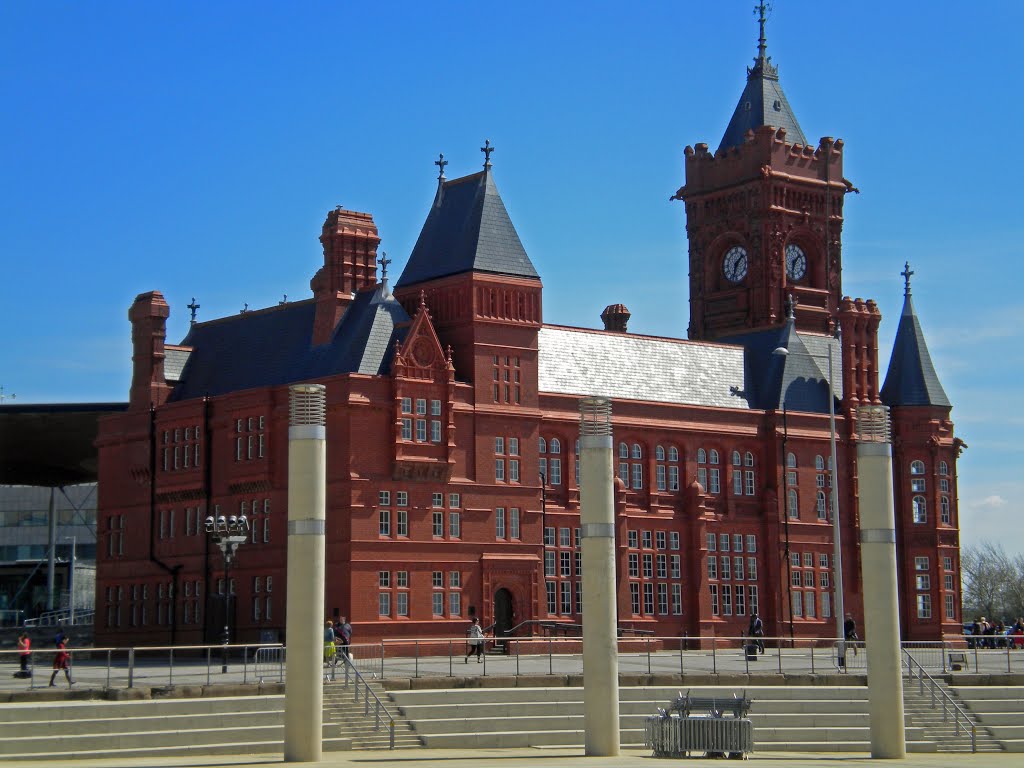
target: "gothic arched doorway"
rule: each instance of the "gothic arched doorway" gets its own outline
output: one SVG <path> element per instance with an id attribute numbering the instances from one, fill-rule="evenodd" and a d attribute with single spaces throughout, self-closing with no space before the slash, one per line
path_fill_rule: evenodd
<path id="1" fill-rule="evenodd" d="M 494 638 L 499 642 L 505 637 L 507 632 L 514 626 L 514 619 L 515 615 L 513 598 L 511 592 L 505 588 L 500 588 L 495 592 L 493 604 L 494 608 Z"/>

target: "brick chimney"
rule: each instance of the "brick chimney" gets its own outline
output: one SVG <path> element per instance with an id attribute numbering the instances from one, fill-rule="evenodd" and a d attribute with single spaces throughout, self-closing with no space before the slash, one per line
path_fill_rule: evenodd
<path id="1" fill-rule="evenodd" d="M 624 304 L 614 304 L 606 307 L 601 314 L 601 318 L 604 324 L 604 330 L 608 331 L 623 332 L 627 332 L 627 324 L 631 314 Z"/>
<path id="2" fill-rule="evenodd" d="M 129 404 L 130 410 L 140 410 L 162 405 L 170 394 L 171 388 L 166 382 L 164 370 L 166 327 L 166 320 L 169 315 L 169 307 L 160 291 L 151 291 L 137 296 L 128 314 L 132 327 L 133 359 L 133 373 Z"/>
<path id="3" fill-rule="evenodd" d="M 324 265 L 312 279 L 310 285 L 316 300 L 316 311 L 313 334 L 313 345 L 319 345 L 329 342 L 338 323 L 356 291 L 376 283 L 376 252 L 380 239 L 371 214 L 347 210 L 340 207 L 328 212 L 320 238 L 324 254 Z"/>

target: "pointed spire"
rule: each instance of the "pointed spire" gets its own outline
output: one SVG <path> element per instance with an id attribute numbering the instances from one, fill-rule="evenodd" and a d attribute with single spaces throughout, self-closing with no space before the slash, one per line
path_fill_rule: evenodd
<path id="1" fill-rule="evenodd" d="M 902 274 L 905 284 L 904 303 L 885 380 L 880 393 L 883 402 L 890 406 L 936 406 L 950 408 L 951 404 L 939 380 L 929 353 L 921 325 L 914 309 L 910 289 L 910 276 L 914 274 L 907 262 Z"/>
<path id="2" fill-rule="evenodd" d="M 752 67 L 747 66 L 747 83 L 720 144 L 719 150 L 742 146 L 746 140 L 748 132 L 766 125 L 786 130 L 786 142 L 796 144 L 808 144 L 807 140 L 782 90 L 779 80 L 778 71 L 767 54 L 766 23 L 771 11 L 771 4 L 763 1 L 754 7 L 754 14 L 758 17 L 759 31 L 757 53 Z"/>

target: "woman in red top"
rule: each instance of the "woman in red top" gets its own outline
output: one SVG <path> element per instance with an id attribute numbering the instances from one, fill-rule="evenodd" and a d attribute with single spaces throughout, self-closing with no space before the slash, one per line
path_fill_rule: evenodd
<path id="1" fill-rule="evenodd" d="M 20 671 L 23 676 L 29 675 L 29 666 L 31 658 L 31 641 L 27 632 L 22 632 L 18 638 L 18 644 L 20 660 Z"/>
<path id="2" fill-rule="evenodd" d="M 70 689 L 73 684 L 70 674 L 70 655 L 66 649 L 66 640 L 61 638 L 57 646 L 58 650 L 54 657 L 53 664 L 53 670 L 49 685 L 54 686 L 56 677 L 59 671 L 63 670 Z"/>

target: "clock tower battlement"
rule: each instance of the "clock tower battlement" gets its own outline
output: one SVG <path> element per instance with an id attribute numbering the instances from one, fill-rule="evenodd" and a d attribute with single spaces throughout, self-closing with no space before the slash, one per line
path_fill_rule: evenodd
<path id="1" fill-rule="evenodd" d="M 685 203 L 689 246 L 690 308 L 689 338 L 697 340 L 714 340 L 784 324 L 786 296 L 792 295 L 796 301 L 797 330 L 829 334 L 836 328 L 841 297 L 841 240 L 844 195 L 855 188 L 843 176 L 843 141 L 824 136 L 816 146 L 807 143 L 779 83 L 778 72 L 767 57 L 762 14 L 758 54 L 753 68 L 748 68 L 746 85 L 718 151 L 713 154 L 704 142 L 685 149 L 685 185 L 672 197 Z"/>

